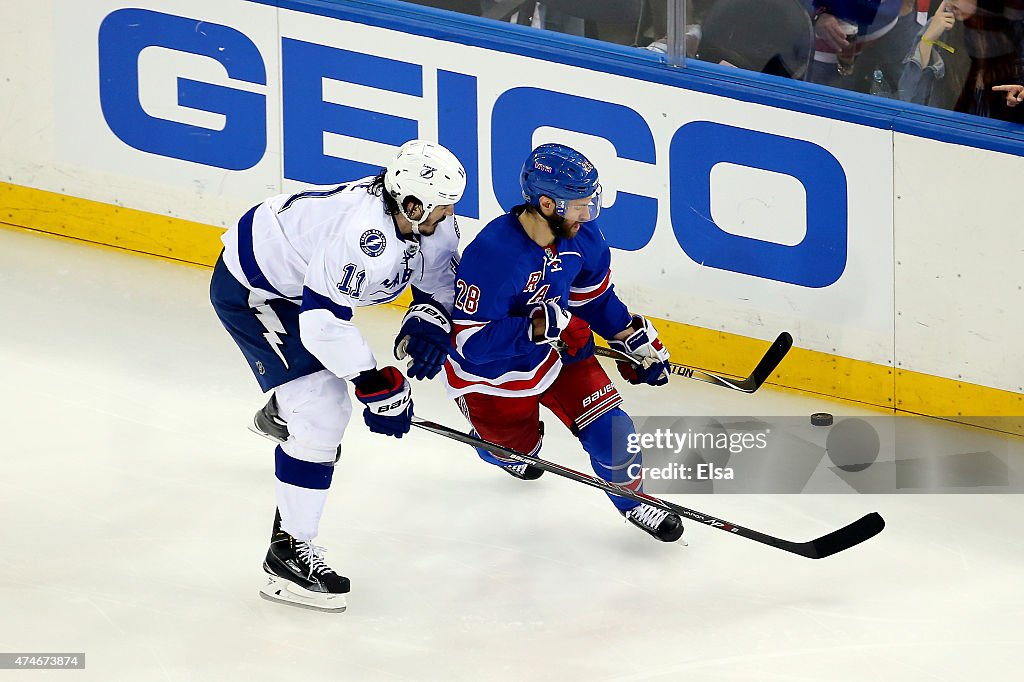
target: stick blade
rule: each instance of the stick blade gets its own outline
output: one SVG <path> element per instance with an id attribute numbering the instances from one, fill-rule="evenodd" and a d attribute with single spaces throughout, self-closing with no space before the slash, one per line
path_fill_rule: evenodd
<path id="1" fill-rule="evenodd" d="M 812 559 L 818 559 L 827 557 L 855 546 L 879 534 L 885 528 L 885 522 L 882 516 L 875 511 L 846 526 L 814 540 L 809 542 L 798 544 L 799 549 L 794 548 L 792 551 Z"/>

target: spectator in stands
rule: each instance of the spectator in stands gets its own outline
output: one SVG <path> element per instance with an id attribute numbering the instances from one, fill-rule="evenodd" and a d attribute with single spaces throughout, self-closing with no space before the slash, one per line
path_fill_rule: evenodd
<path id="1" fill-rule="evenodd" d="M 695 57 L 700 60 L 786 78 L 806 79 L 809 65 L 814 53 L 814 36 L 811 19 L 802 0 L 716 0 L 700 20 L 700 38 Z"/>
<path id="2" fill-rule="evenodd" d="M 993 91 L 1002 93 L 1005 97 L 1004 103 L 1007 107 L 1014 108 L 1024 100 L 1024 0 L 1006 0 L 1005 7 L 1005 17 L 1010 21 L 1017 51 L 1017 67 L 1016 80 L 1012 83 L 993 86 Z"/>
<path id="3" fill-rule="evenodd" d="M 707 8 L 714 0 L 686 0 L 685 9 L 685 18 L 686 22 L 684 39 L 685 43 L 685 52 L 688 57 L 694 57 L 698 47 L 701 35 L 700 23 Z M 672 0 L 650 0 L 648 4 L 652 13 L 652 23 L 651 27 L 652 35 L 658 38 L 646 45 L 646 49 L 664 53 L 668 52 L 667 23 L 667 3 Z"/>
<path id="4" fill-rule="evenodd" d="M 574 33 L 606 42 L 631 46 L 643 45 L 649 43 L 651 31 L 658 31 L 659 21 L 661 33 L 665 31 L 666 0 L 606 0 L 598 3 L 593 0 L 544 0 L 540 3 L 545 7 L 545 21 L 542 27 L 563 32 Z"/>
<path id="5" fill-rule="evenodd" d="M 901 11 L 903 0 L 810 0 L 810 8 L 812 12 L 817 40 L 814 59 L 808 80 L 816 83 L 849 89 L 857 89 L 854 75 L 855 63 L 859 55 L 868 47 L 883 37 L 895 27 Z"/>
<path id="6" fill-rule="evenodd" d="M 1022 53 L 1021 22 L 1011 20 L 1006 14 L 1006 0 L 944 0 L 928 23 L 906 61 L 900 84 L 900 96 L 904 100 L 981 116 L 1024 123 L 1024 107 L 1017 108 L 1022 92 Z"/>
<path id="7" fill-rule="evenodd" d="M 880 38 L 866 45 L 861 54 L 857 56 L 849 88 L 859 92 L 868 92 L 879 87 L 891 93 L 897 92 L 906 56 L 916 43 L 922 27 L 918 20 L 918 0 L 902 0 L 896 24 Z M 875 72 L 880 72 L 882 83 L 875 84 Z"/>

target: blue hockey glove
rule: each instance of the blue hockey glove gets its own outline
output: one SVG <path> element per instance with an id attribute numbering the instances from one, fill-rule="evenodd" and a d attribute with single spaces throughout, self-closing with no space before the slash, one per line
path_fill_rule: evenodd
<path id="1" fill-rule="evenodd" d="M 413 358 L 407 369 L 409 378 L 420 380 L 434 378 L 440 370 L 451 349 L 451 318 L 441 306 L 432 303 L 417 303 L 410 306 L 397 336 L 394 351 L 396 359 L 402 360 L 408 357 Z"/>
<path id="2" fill-rule="evenodd" d="M 625 340 L 608 340 L 609 347 L 627 354 L 633 358 L 633 362 L 618 361 L 616 365 L 621 376 L 630 383 L 636 385 L 644 383 L 654 386 L 659 386 L 668 383 L 669 375 L 668 359 L 670 354 L 660 341 L 656 330 L 647 319 L 633 314 L 631 326 L 634 330 Z"/>
<path id="3" fill-rule="evenodd" d="M 358 400 L 366 406 L 363 413 L 364 419 L 371 432 L 393 436 L 400 438 L 410 431 L 413 412 L 410 384 L 396 367 L 390 366 L 379 370 L 375 369 L 363 372 L 352 381 L 356 387 L 355 393 Z"/>
<path id="4" fill-rule="evenodd" d="M 563 364 L 571 364 L 590 357 L 594 354 L 594 339 L 589 324 L 581 318 L 573 315 L 553 302 L 546 302 L 532 309 L 530 316 L 532 340 L 536 343 L 549 343 L 559 351 Z M 538 320 L 543 323 L 544 331 L 542 335 L 533 334 L 532 320 Z"/>

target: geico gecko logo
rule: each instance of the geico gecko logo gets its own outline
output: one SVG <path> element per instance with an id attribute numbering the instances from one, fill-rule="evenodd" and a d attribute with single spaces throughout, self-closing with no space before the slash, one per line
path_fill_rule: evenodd
<path id="1" fill-rule="evenodd" d="M 628 106 L 535 87 L 512 87 L 500 92 L 490 107 L 481 107 L 477 75 L 437 69 L 427 75 L 420 64 L 323 45 L 286 35 L 280 41 L 283 177 L 305 183 L 326 184 L 377 173 L 378 166 L 325 153 L 323 141 L 325 132 L 397 147 L 420 133 L 420 120 L 408 117 L 409 106 L 396 113 L 385 111 L 393 100 L 383 95 L 379 105 L 368 96 L 364 109 L 324 101 L 325 80 L 348 82 L 373 90 L 421 98 L 437 110 L 437 140 L 454 152 L 465 166 L 469 181 L 457 211 L 468 218 L 480 218 L 479 188 L 489 174 L 495 198 L 506 209 L 522 201 L 517 174 L 539 128 L 561 129 L 608 140 L 619 159 L 654 166 L 667 164 L 668 198 L 617 191 L 614 205 L 602 211 L 601 226 L 612 247 L 633 252 L 645 248 L 654 236 L 659 210 L 667 212 L 676 241 L 689 258 L 703 266 L 804 287 L 826 287 L 841 278 L 847 263 L 847 178 L 839 161 L 825 149 L 808 141 L 704 121 L 689 122 L 676 129 L 667 149 L 660 149 L 644 115 Z M 98 30 L 100 105 L 108 127 L 125 144 L 148 153 L 236 171 L 253 167 L 264 157 L 268 143 L 267 108 L 278 106 L 278 92 L 267 92 L 266 64 L 260 49 L 250 37 L 230 26 L 143 9 L 119 9 L 106 16 Z M 803 187 L 806 234 L 794 245 L 729 233 L 714 222 L 711 209 L 715 165 L 730 164 L 787 176 Z M 177 77 L 177 106 L 217 114 L 224 125 L 214 129 L 154 116 L 140 104 L 140 54 L 151 46 L 217 61 L 239 88 Z M 480 173 L 480 132 L 490 127 L 490 173 Z"/>

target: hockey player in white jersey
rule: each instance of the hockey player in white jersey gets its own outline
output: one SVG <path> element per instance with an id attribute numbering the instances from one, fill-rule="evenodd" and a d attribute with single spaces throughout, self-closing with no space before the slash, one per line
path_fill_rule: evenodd
<path id="1" fill-rule="evenodd" d="M 433 379 L 448 355 L 459 234 L 452 208 L 465 191 L 465 169 L 451 152 L 435 143 L 415 139 L 405 144 L 382 173 L 329 189 L 274 196 L 252 208 L 223 236 L 224 248 L 211 280 L 211 299 L 216 313 L 246 358 L 263 391 L 273 391 L 268 404 L 256 414 L 253 430 L 279 442 L 275 454 L 277 512 L 264 567 L 268 580 L 260 595 L 272 600 L 323 610 L 344 611 L 350 583 L 326 564 L 320 548 L 313 545 L 352 406 L 347 387 L 351 380 L 370 431 L 400 438 L 410 430 L 413 406 L 409 384 L 396 366 L 380 367 L 352 318 L 356 308 L 393 301 L 411 285 L 414 299 L 395 340 L 412 359 L 408 371 L 410 378 Z"/>

